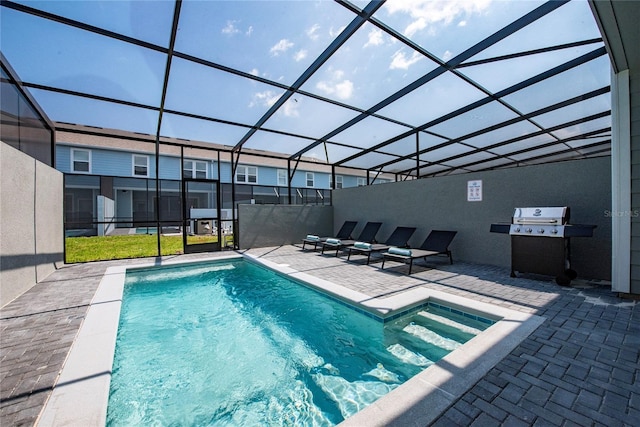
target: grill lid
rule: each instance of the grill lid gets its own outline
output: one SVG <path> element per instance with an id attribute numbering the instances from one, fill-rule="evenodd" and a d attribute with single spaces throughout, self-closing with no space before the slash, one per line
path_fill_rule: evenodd
<path id="1" fill-rule="evenodd" d="M 568 222 L 569 211 L 568 207 L 529 207 L 525 208 L 515 208 L 512 223 L 521 225 L 532 224 L 539 224 L 562 225 Z"/>

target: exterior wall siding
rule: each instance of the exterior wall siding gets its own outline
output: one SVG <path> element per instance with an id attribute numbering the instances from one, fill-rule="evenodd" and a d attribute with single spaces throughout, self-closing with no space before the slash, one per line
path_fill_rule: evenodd
<path id="1" fill-rule="evenodd" d="M 132 154 L 130 153 L 107 150 L 92 149 L 92 164 L 91 170 L 92 174 L 100 175 L 121 176 L 132 176 Z M 150 167 L 153 163 L 153 158 L 149 158 Z"/>
<path id="2" fill-rule="evenodd" d="M 631 217 L 631 239 L 630 292 L 633 294 L 640 294 L 640 215 L 634 215 L 640 212 L 640 70 L 634 70 L 632 69 L 630 73 L 630 99 L 631 121 L 631 151 L 630 155 L 631 163 L 631 212 L 634 213 Z"/>
<path id="3" fill-rule="evenodd" d="M 272 186 L 277 185 L 277 168 L 272 168 L 258 167 L 258 180 L 257 184 L 262 186 L 262 183 L 266 183 L 266 185 L 270 185 Z"/>
<path id="4" fill-rule="evenodd" d="M 91 147 L 77 147 L 91 150 L 91 172 L 87 175 L 98 175 L 122 177 L 133 177 L 133 154 L 149 155 L 149 178 L 155 178 L 155 156 L 151 154 L 135 153 L 122 150 L 113 150 Z M 314 187 L 307 187 L 306 176 L 307 170 L 297 169 L 292 180 L 292 187 L 324 189 L 329 189 L 331 177 L 329 173 L 314 171 Z M 159 162 L 160 166 L 160 179 L 179 180 L 181 176 L 181 169 L 179 157 L 163 155 L 161 154 Z M 258 167 L 258 182 L 254 185 L 265 186 L 277 186 L 277 171 L 285 167 L 261 166 L 240 161 L 240 165 L 254 166 Z M 222 161 L 220 165 L 220 176 L 218 176 L 218 162 L 207 160 L 208 166 L 208 179 L 218 179 L 222 183 L 231 183 L 233 178 L 231 166 L 229 162 Z M 56 146 L 56 168 L 60 171 L 66 173 L 76 173 L 71 170 L 71 149 L 75 147 L 59 142 Z M 343 177 L 343 188 L 356 187 L 358 179 L 355 175 L 336 174 Z M 185 156 L 185 159 L 192 160 L 196 159 Z M 385 182 L 377 179 L 376 183 Z"/>
<path id="5" fill-rule="evenodd" d="M 611 280 L 611 219 L 605 214 L 611 205 L 611 157 L 600 158 L 506 169 L 337 190 L 333 192 L 334 230 L 346 220 L 360 221 L 354 232 L 357 236 L 367 221 L 383 221 L 376 240 L 385 241 L 396 226 L 412 226 L 418 228 L 409 242 L 412 247 L 419 246 L 432 229 L 457 230 L 458 234 L 451 246 L 454 260 L 509 267 L 511 258 L 509 234 L 490 233 L 490 223 L 511 222 L 514 208 L 529 206 L 570 206 L 572 224 L 597 224 L 593 237 L 571 239 L 572 266 L 582 278 Z M 466 195 L 468 180 L 483 180 L 483 201 L 468 202 Z M 529 183 L 524 192 L 522 182 Z"/>
<path id="6" fill-rule="evenodd" d="M 57 144 L 55 152 L 56 157 L 55 159 L 56 169 L 64 173 L 71 173 L 70 156 L 71 147 Z"/>
<path id="7" fill-rule="evenodd" d="M 230 183 L 232 178 L 232 171 L 231 164 L 227 162 L 221 162 L 220 169 L 221 174 L 220 178 L 220 182 L 226 183 Z M 217 170 L 217 165 L 216 168 Z"/>
<path id="8" fill-rule="evenodd" d="M 210 179 L 212 179 L 219 180 L 218 171 L 218 162 L 216 161 L 212 161 L 209 167 L 209 175 Z"/>
<path id="9" fill-rule="evenodd" d="M 164 156 L 161 155 L 159 160 L 160 174 L 159 178 L 162 179 L 177 180 L 181 180 L 180 160 L 179 158 Z M 150 161 L 155 161 L 153 156 Z M 155 170 L 155 163 L 154 166 Z"/>

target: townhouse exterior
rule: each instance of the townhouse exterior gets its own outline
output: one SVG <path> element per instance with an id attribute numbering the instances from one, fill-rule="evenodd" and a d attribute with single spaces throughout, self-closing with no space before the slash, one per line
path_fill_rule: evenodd
<path id="1" fill-rule="evenodd" d="M 220 207 L 220 219 L 230 221 L 235 219 L 237 204 L 246 203 L 269 204 L 302 204 L 331 205 L 331 189 L 336 189 L 389 182 L 396 178 L 388 174 L 378 175 L 357 169 L 331 167 L 311 158 L 302 159 L 294 168 L 286 157 L 279 154 L 244 149 L 233 172 L 231 147 L 178 140 L 163 139 L 158 145 L 158 152 L 152 136 L 60 124 L 58 128 L 55 149 L 55 167 L 64 174 L 64 188 L 65 229 L 68 236 L 109 234 L 121 229 L 126 229 L 155 226 L 159 222 L 161 227 L 174 228 L 180 227 L 184 219 L 191 220 L 204 216 L 217 216 L 208 211 Z M 183 212 L 182 197 L 186 207 Z"/>

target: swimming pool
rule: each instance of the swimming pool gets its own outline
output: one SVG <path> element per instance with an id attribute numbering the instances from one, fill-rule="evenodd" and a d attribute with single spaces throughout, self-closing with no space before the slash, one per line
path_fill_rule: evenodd
<path id="1" fill-rule="evenodd" d="M 516 310 L 421 286 L 409 286 L 405 291 L 386 296 L 372 296 L 294 269 L 288 265 L 270 261 L 263 256 L 247 251 L 243 253 L 231 252 L 197 256 L 197 261 L 233 261 L 245 259 L 271 269 L 356 308 L 362 313 L 391 320 L 408 309 L 434 303 L 497 320 L 495 324 L 434 364 L 414 376 L 351 417 L 340 423 L 340 427 L 383 426 L 395 423 L 399 425 L 426 425 L 437 420 L 439 416 L 540 325 L 544 318 L 530 314 L 528 309 Z M 54 388 L 37 422 L 38 427 L 66 425 L 76 425 L 102 427 L 106 423 L 116 339 L 125 280 L 127 272 L 146 267 L 172 266 L 193 264 L 195 256 L 162 257 L 145 264 L 129 263 L 108 267 L 92 300 Z"/>
<path id="2" fill-rule="evenodd" d="M 262 425 L 332 426 L 353 415 L 463 344 L 492 324 L 492 320 L 462 312 L 453 313 L 441 305 L 429 303 L 396 314 L 385 322 L 379 317 L 304 286 L 286 277 L 247 261 L 239 261 L 139 270 L 127 274 L 114 361 L 107 420 L 107 425 Z"/>

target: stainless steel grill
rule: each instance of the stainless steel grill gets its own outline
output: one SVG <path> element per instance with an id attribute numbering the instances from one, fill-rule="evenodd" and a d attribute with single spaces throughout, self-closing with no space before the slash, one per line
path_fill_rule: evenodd
<path id="1" fill-rule="evenodd" d="M 568 219 L 568 207 L 546 207 L 544 208 L 516 208 L 514 212 L 512 223 L 509 232 L 510 235 L 530 235 L 550 237 L 564 237 L 565 230 L 564 226 Z"/>
<path id="2" fill-rule="evenodd" d="M 555 276 L 557 284 L 567 285 L 577 277 L 577 273 L 571 269 L 570 258 L 570 237 L 591 237 L 596 225 L 575 225 L 569 224 L 570 207 L 529 207 L 527 208 L 515 208 L 511 224 L 500 223 L 491 225 L 491 232 L 504 233 L 511 235 L 511 276 L 516 278 L 516 272 L 541 274 Z"/>

